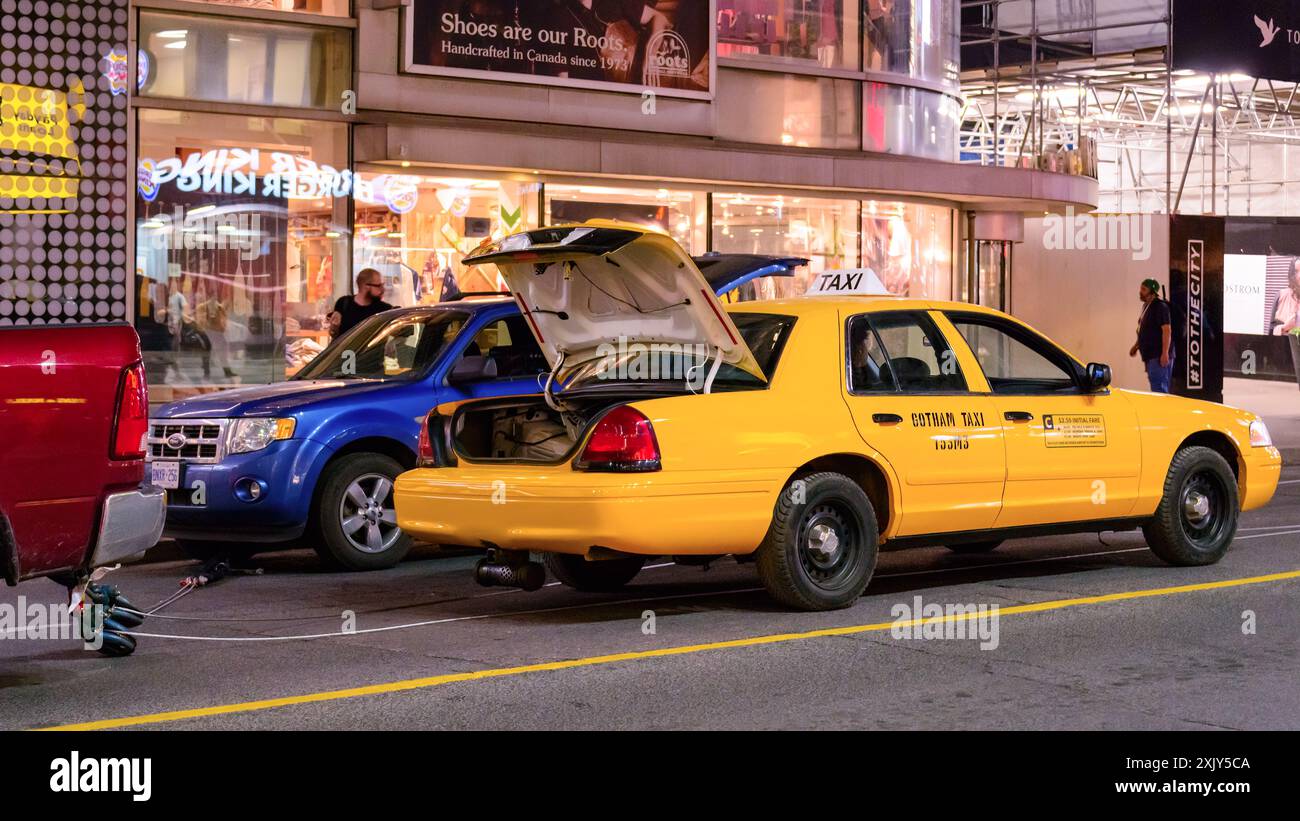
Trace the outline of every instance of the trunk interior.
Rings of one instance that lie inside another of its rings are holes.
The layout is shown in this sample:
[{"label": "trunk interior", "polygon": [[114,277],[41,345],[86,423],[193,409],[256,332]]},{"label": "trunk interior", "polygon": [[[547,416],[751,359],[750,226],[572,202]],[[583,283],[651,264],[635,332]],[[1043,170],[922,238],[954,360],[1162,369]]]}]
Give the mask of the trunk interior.
[{"label": "trunk interior", "polygon": [[555,411],[540,398],[483,401],[461,407],[451,419],[451,436],[457,455],[470,461],[504,461],[549,464],[561,463],[570,458],[591,424],[610,408],[636,398],[647,398],[643,393],[634,396],[602,394],[596,397],[564,400],[564,412]]}]

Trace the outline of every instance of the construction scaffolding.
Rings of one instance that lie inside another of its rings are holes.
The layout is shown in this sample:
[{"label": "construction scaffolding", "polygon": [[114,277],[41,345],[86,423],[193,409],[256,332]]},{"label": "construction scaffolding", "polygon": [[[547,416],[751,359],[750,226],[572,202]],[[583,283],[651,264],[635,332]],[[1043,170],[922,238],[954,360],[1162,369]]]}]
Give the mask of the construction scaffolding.
[{"label": "construction scaffolding", "polygon": [[[1099,179],[1101,211],[1284,216],[1300,215],[1300,174],[1292,173],[1293,154],[1300,145],[1300,86],[1234,74],[1211,75],[1171,70],[1173,3],[1163,0],[1164,15],[1137,17],[1132,13],[1110,24],[1096,21],[1115,16],[1108,0],[1069,4],[1047,0],[965,0],[963,8],[963,109],[960,141],[962,161],[992,165],[1021,166],[1092,175]],[[1091,51],[1107,41],[1106,32],[1142,33],[1127,40],[1162,42],[1100,55]],[[1007,27],[1009,15],[1021,24]]]}]

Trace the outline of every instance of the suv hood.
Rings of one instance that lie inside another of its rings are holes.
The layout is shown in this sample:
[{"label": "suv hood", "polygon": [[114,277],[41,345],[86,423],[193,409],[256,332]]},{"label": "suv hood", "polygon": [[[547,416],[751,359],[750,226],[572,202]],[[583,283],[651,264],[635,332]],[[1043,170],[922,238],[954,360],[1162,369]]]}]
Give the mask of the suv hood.
[{"label": "suv hood", "polygon": [[191,418],[198,419],[255,416],[270,416],[300,410],[311,404],[341,397],[354,398],[367,391],[377,391],[392,387],[392,383],[378,381],[368,382],[361,380],[292,380],[287,382],[232,389],[179,400],[165,405],[151,413],[151,418]]},{"label": "suv hood", "polygon": [[752,354],[695,263],[672,238],[634,225],[604,221],[591,221],[583,224],[558,226],[520,233],[482,246],[463,261],[467,265],[496,264],[508,284],[561,385],[576,366],[606,356],[621,343],[703,345],[720,354],[723,361],[765,380]]}]

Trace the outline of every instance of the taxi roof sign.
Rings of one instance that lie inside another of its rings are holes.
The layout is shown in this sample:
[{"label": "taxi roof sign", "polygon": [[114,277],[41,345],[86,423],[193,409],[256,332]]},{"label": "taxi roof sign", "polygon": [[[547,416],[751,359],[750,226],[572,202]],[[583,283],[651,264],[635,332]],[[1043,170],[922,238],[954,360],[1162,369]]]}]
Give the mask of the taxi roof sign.
[{"label": "taxi roof sign", "polygon": [[891,294],[873,270],[868,268],[844,269],[824,271],[817,276],[807,289],[806,296],[835,296],[856,295],[887,296]]}]

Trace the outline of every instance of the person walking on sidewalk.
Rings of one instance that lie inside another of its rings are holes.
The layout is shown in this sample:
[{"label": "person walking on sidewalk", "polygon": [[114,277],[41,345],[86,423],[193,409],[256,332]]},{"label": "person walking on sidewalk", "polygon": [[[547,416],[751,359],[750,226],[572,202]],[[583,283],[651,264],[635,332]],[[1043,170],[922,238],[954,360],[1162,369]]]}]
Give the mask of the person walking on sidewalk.
[{"label": "person walking on sidewalk", "polygon": [[1130,352],[1130,356],[1140,356],[1145,366],[1151,392],[1170,393],[1173,359],[1171,314],[1168,303],[1159,297],[1160,284],[1154,279],[1147,279],[1140,285],[1139,296],[1143,306],[1138,325],[1137,340]]}]

